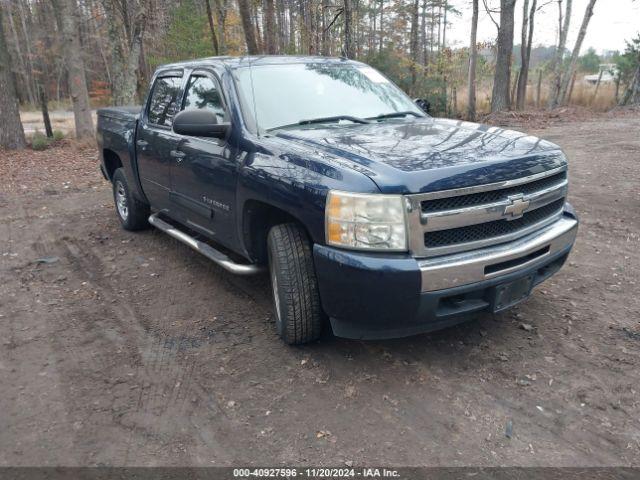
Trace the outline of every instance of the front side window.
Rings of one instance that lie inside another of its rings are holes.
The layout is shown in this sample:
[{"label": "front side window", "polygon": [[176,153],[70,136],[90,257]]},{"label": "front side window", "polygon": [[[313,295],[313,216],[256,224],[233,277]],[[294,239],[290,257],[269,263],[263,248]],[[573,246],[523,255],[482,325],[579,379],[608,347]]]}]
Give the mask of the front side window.
[{"label": "front side window", "polygon": [[178,104],[181,81],[181,77],[160,77],[156,79],[149,104],[148,115],[148,121],[153,124],[157,125],[171,127],[174,115],[177,113],[179,107]]},{"label": "front side window", "polygon": [[207,76],[192,76],[189,81],[186,92],[184,104],[184,109],[206,109],[210,110],[216,114],[219,123],[223,123],[225,114],[220,92],[215,81]]},{"label": "front side window", "polygon": [[364,119],[374,118],[380,115],[398,114],[402,112],[410,112],[415,116],[424,116],[411,99],[403,92],[375,69],[365,65],[337,63],[309,63],[305,64],[264,65],[239,68],[236,73],[236,77],[240,92],[244,99],[248,114],[253,116],[260,129],[264,131],[298,123],[302,121],[327,117],[349,116]]}]

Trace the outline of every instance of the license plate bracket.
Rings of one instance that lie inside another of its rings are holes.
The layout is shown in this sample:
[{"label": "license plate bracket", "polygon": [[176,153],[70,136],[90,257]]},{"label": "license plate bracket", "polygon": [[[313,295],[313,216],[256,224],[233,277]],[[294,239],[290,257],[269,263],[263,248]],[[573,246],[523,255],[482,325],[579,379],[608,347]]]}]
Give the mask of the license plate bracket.
[{"label": "license plate bracket", "polygon": [[495,288],[492,306],[494,313],[500,312],[513,306],[521,302],[530,296],[533,285],[533,276],[526,276],[510,282],[500,285]]}]

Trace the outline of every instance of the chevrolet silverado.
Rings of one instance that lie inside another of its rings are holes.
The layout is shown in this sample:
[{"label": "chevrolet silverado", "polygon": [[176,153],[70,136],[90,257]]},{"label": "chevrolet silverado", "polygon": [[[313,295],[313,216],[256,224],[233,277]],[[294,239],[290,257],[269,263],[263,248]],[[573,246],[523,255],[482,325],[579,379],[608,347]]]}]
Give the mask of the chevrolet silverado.
[{"label": "chevrolet silverado", "polygon": [[230,272],[245,275],[269,271],[277,333],[289,345],[317,340],[323,327],[330,324],[335,335],[363,339],[399,337],[445,328],[482,311],[499,312],[528,298],[533,287],[560,270],[576,239],[578,220],[567,200],[567,159],[558,146],[527,134],[479,124],[431,117],[380,72],[362,63],[339,58],[268,56],[263,57],[216,57],[162,66],[156,71],[143,107],[104,108],[98,111],[98,142],[103,175],[112,183],[116,211],[123,228],[136,231],[152,225],[196,250]]}]

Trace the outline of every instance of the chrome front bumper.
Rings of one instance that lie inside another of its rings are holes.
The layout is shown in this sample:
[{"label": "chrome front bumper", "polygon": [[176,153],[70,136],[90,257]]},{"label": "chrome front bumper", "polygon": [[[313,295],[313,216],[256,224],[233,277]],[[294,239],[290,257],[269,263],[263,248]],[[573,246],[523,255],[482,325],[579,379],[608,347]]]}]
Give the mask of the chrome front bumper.
[{"label": "chrome front bumper", "polygon": [[574,243],[577,233],[578,221],[570,216],[564,215],[557,221],[531,234],[509,243],[456,254],[418,260],[421,276],[422,292],[430,292],[460,286],[491,279],[501,275],[508,274],[542,262],[557,253],[567,249]]}]

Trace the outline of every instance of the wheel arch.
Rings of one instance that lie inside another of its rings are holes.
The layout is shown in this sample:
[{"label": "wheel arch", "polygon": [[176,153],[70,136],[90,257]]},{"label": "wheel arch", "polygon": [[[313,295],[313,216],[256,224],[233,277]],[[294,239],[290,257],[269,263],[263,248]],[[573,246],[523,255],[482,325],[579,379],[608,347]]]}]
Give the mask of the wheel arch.
[{"label": "wheel arch", "polygon": [[312,238],[307,228],[303,222],[293,214],[271,204],[258,200],[246,200],[243,207],[242,226],[242,237],[245,249],[252,260],[262,264],[267,263],[267,236],[270,230],[273,226],[285,223],[295,223],[301,226],[311,241]]},{"label": "wheel arch", "polygon": [[113,176],[116,170],[123,167],[122,161],[117,153],[111,149],[105,148],[103,151],[103,155],[105,171],[109,181],[113,181]]}]

